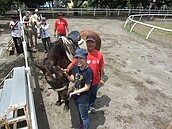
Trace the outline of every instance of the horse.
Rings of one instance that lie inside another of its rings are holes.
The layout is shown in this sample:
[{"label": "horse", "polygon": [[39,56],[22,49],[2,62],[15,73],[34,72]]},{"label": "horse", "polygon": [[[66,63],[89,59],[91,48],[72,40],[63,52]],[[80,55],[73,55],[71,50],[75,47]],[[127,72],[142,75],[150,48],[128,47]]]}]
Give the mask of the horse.
[{"label": "horse", "polygon": [[[37,51],[37,38],[41,38],[41,29],[40,24],[37,18],[37,15],[33,15],[29,18],[24,19],[24,28],[23,26],[24,30],[24,33],[26,38],[26,42],[27,42],[29,49],[30,47],[33,51]],[[33,40],[33,35],[34,37],[34,43]]]},{"label": "horse", "polygon": [[[46,80],[49,84],[51,87],[51,89],[55,90],[58,94],[58,99],[56,103],[57,106],[60,106],[64,101],[65,102],[65,106],[64,106],[63,110],[68,111],[69,109],[68,102],[69,104],[68,97],[69,99],[68,87],[69,83],[68,79],[64,76],[63,71],[62,69],[66,69],[69,64],[70,64],[72,59],[73,59],[74,53],[77,48],[79,48],[78,44],[73,40],[69,38],[62,36],[56,41],[52,43],[51,42],[50,48],[47,54],[47,56],[44,60],[42,65],[37,65],[38,68],[41,69],[44,75]],[[63,102],[61,101],[63,100]]]},{"label": "horse", "polygon": [[[79,47],[86,48],[86,43],[85,42],[87,35],[92,34],[95,36],[96,40],[96,45],[95,49],[99,50],[100,52],[101,44],[101,39],[99,35],[97,35],[99,34],[92,30],[83,30],[80,32],[81,40],[82,38],[81,42],[82,41],[79,45],[81,46]],[[80,45],[83,44],[83,46]]]},{"label": "horse", "polygon": [[[80,47],[78,43],[79,41],[85,39],[87,35],[91,33],[95,34],[97,43],[98,43],[97,48],[98,49],[100,50],[101,43],[101,39],[99,35],[95,32],[90,30],[85,30],[80,33],[78,31],[74,31],[69,34],[68,37],[66,37],[62,36],[57,39],[57,41],[53,42],[50,46],[50,48],[47,54],[47,57],[43,60],[43,64],[41,65],[37,65],[38,68],[41,69],[45,77],[45,78],[53,90],[55,90],[58,94],[58,99],[56,103],[57,106],[60,106],[62,103],[62,99],[65,103],[65,105],[63,109],[63,110],[68,111],[69,109],[68,103],[69,103],[68,99],[69,97],[68,88],[69,82],[68,80],[63,73],[63,69],[66,69],[67,67],[71,62],[73,58],[75,50]],[[81,35],[82,37],[84,39],[81,39]]]}]

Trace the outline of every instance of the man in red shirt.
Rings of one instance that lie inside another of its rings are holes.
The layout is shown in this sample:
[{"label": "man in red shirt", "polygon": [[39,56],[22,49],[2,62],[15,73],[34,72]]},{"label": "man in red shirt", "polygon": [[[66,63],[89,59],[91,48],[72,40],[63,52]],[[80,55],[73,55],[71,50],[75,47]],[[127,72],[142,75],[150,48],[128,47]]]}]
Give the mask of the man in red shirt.
[{"label": "man in red shirt", "polygon": [[65,15],[61,12],[58,13],[58,18],[55,22],[54,29],[54,37],[55,35],[58,39],[59,36],[66,36],[66,33],[69,32],[68,24],[66,20],[62,17]]},{"label": "man in red shirt", "polygon": [[[93,80],[93,84],[91,88],[91,93],[89,103],[89,107],[90,111],[95,112],[95,108],[93,108],[94,103],[97,97],[98,84],[99,82],[102,87],[104,84],[104,78],[103,80],[104,74],[104,63],[103,54],[99,51],[95,49],[96,43],[96,39],[94,35],[91,34],[86,37],[86,42],[88,54],[87,59],[87,63],[91,68],[93,70],[94,76]],[[72,68],[76,63],[75,58],[70,65],[69,63],[68,69],[67,67],[67,71],[70,71]]]}]

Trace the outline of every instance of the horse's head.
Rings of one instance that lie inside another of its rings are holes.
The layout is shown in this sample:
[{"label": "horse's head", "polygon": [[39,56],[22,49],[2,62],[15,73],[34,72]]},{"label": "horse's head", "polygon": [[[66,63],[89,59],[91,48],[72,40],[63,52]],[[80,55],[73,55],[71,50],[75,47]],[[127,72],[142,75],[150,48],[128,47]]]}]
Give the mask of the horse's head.
[{"label": "horse's head", "polygon": [[63,74],[63,73],[60,66],[55,66],[51,65],[54,63],[50,61],[46,58],[44,61],[44,64],[41,66],[37,66],[38,68],[42,70],[45,76],[45,78],[49,84],[52,88],[53,90],[57,91],[60,96],[62,100],[67,100],[69,96],[68,92],[68,88],[67,85],[69,82]]}]

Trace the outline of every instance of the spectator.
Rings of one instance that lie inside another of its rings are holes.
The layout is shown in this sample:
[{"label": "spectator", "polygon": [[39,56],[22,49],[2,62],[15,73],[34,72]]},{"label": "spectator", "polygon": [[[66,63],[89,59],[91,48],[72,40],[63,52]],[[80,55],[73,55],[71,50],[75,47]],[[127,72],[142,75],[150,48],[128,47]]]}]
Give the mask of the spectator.
[{"label": "spectator", "polygon": [[35,9],[35,14],[37,15],[37,19],[40,23],[42,19],[42,14],[39,13],[38,9]]},{"label": "spectator", "polygon": [[29,20],[31,16],[31,12],[29,11],[28,10],[25,14],[25,16],[23,16],[23,23],[28,24],[29,22]]},{"label": "spectator", "polygon": [[[86,37],[86,44],[88,53],[87,60],[87,64],[90,66],[94,73],[93,84],[93,86],[91,88],[91,93],[89,103],[89,110],[93,113],[95,113],[96,109],[94,108],[94,104],[97,97],[98,86],[99,82],[102,87],[104,84],[104,63],[103,54],[99,51],[95,49],[96,43],[96,39],[94,35],[90,34]],[[70,71],[75,64],[76,64],[76,60],[74,59],[71,64],[69,64],[68,68],[67,66],[67,71]]]},{"label": "spectator", "polygon": [[80,129],[82,128],[86,129],[89,129],[90,123],[89,117],[88,114],[88,108],[90,93],[90,88],[92,85],[93,76],[93,72],[91,68],[87,65],[86,60],[88,53],[85,49],[77,49],[74,56],[76,60],[76,64],[72,69],[72,75],[70,76],[66,73],[64,72],[66,76],[71,82],[75,82],[75,89],[74,91],[70,93],[70,97],[73,96],[74,96],[74,100],[76,104],[79,113],[80,123],[78,124],[78,128]]},{"label": "spectator", "polygon": [[51,44],[50,35],[48,29],[49,29],[49,25],[50,24],[46,23],[46,18],[44,17],[42,17],[41,28],[41,37],[44,48],[44,52],[47,53],[47,52],[50,48],[50,42]]},{"label": "spectator", "polygon": [[54,27],[54,37],[55,35],[58,39],[59,36],[66,36],[67,33],[69,33],[68,23],[67,23],[66,19],[63,18],[64,14],[61,12],[59,12],[58,15],[58,19],[56,19]]},{"label": "spectator", "polygon": [[14,15],[10,18],[12,18],[12,21],[10,21],[9,26],[11,30],[12,37],[15,45],[16,50],[16,54],[17,56],[21,54],[22,53],[23,53],[22,37],[22,32],[21,28],[22,24],[20,20],[19,22],[19,17],[17,15]]}]

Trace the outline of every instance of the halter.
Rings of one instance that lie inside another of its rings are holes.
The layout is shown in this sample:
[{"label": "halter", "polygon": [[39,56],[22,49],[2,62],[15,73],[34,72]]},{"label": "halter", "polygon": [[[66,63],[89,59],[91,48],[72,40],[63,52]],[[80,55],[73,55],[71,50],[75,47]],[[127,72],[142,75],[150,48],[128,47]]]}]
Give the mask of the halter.
[{"label": "halter", "polygon": [[57,89],[53,89],[57,92],[61,92],[59,91],[67,90],[67,85],[64,85],[64,87]]}]

